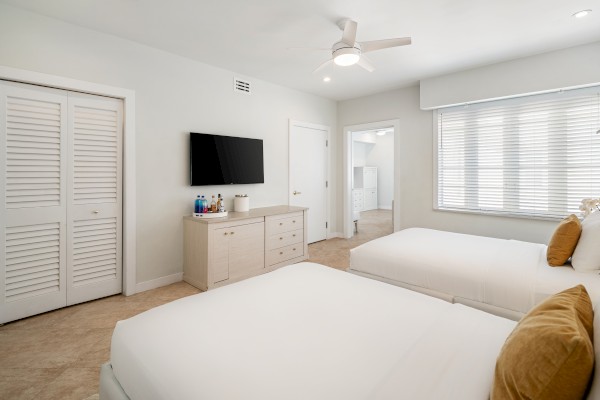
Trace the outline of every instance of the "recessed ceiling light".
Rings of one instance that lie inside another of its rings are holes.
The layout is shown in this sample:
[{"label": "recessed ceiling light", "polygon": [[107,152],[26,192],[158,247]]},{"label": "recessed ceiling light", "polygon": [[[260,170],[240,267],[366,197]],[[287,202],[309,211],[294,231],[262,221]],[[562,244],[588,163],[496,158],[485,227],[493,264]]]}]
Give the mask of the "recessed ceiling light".
[{"label": "recessed ceiling light", "polygon": [[325,82],[330,82],[331,80],[331,78],[329,77],[324,77],[323,80]]},{"label": "recessed ceiling light", "polygon": [[572,16],[576,18],[582,18],[588,15],[593,10],[589,9],[585,9],[587,10],[582,10],[575,13]]}]

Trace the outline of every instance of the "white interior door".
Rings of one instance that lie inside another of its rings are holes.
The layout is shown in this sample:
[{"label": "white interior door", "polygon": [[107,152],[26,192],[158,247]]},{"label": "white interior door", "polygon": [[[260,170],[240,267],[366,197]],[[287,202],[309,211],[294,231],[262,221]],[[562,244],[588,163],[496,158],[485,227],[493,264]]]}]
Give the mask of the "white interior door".
[{"label": "white interior door", "polygon": [[122,286],[122,172],[122,100],[74,93],[69,93],[69,158],[68,201],[67,214],[68,228],[67,253],[68,257],[67,280],[67,301],[69,305],[114,294],[120,293]]},{"label": "white interior door", "polygon": [[290,122],[289,150],[290,176],[289,180],[290,184],[290,205],[308,207],[308,243],[319,241],[327,238],[327,173],[328,157],[327,152],[328,128],[316,125],[297,122]]},{"label": "white interior door", "polygon": [[0,165],[2,165],[0,181],[0,275],[0,323],[17,319],[66,306],[66,201],[67,161],[65,156],[67,145],[67,93],[63,91],[33,87],[0,81]]}]

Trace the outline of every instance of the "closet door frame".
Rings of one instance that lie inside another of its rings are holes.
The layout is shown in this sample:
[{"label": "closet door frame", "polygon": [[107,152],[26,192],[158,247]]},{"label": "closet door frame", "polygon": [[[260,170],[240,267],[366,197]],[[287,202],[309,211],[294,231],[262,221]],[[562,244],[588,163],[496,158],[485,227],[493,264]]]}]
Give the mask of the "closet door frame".
[{"label": "closet door frame", "polygon": [[46,74],[3,66],[0,66],[0,79],[17,82],[45,86],[60,89],[116,98],[123,100],[123,204],[123,294],[127,296],[137,293],[136,280],[136,216],[135,212],[136,198],[135,151],[135,92],[132,90],[99,84]]}]

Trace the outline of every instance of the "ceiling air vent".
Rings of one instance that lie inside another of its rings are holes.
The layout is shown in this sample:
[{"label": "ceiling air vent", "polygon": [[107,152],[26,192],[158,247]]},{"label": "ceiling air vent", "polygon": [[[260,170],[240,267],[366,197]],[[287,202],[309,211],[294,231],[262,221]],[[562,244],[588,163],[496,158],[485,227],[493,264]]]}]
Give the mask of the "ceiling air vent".
[{"label": "ceiling air vent", "polygon": [[236,92],[245,94],[250,95],[251,93],[251,86],[250,82],[246,81],[236,78],[234,78],[234,91]]}]

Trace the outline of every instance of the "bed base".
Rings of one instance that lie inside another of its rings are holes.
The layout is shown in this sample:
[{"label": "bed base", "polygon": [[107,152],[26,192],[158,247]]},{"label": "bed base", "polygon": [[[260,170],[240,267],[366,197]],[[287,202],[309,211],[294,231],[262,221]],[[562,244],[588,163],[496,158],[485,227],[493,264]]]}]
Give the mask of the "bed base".
[{"label": "bed base", "polygon": [[111,363],[106,363],[101,366],[100,379],[99,399],[102,400],[131,400],[124,391],[120,384],[114,375]]},{"label": "bed base", "polygon": [[485,312],[509,319],[519,321],[524,315],[524,313],[513,310],[507,309],[476,301],[425,288],[418,286],[380,276],[359,271],[348,268],[347,271],[356,275],[380,281],[397,286],[438,298],[451,303],[457,303],[481,310]]}]

